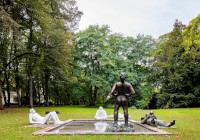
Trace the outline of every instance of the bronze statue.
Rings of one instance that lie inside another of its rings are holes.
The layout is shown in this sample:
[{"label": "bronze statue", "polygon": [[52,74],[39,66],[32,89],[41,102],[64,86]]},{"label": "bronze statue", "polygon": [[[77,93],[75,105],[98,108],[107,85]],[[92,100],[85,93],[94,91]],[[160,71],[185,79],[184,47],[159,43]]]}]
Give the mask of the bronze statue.
[{"label": "bronze statue", "polygon": [[[120,106],[122,106],[124,111],[125,125],[126,126],[128,126],[128,107],[127,98],[134,94],[135,94],[135,92],[131,84],[126,82],[125,83],[126,75],[123,71],[120,75],[120,82],[119,82],[115,84],[114,85],[112,89],[110,94],[114,96],[115,97],[116,97],[115,103],[114,114],[114,126],[117,126],[118,124],[118,111]],[[130,90],[131,94],[128,94],[128,93]]]},{"label": "bronze statue", "polygon": [[151,112],[146,114],[146,116],[141,118],[141,122],[142,124],[146,124],[150,125],[154,127],[160,126],[169,127],[175,124],[175,120],[171,121],[170,123],[166,123],[161,120],[158,120],[152,111]]}]

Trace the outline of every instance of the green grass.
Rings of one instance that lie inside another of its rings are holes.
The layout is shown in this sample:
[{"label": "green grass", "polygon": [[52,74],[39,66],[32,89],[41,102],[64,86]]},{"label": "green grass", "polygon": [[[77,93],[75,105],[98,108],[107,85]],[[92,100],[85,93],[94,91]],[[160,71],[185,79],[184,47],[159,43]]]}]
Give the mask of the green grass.
[{"label": "green grass", "polygon": [[[28,118],[29,108],[7,108],[4,110],[0,110],[0,140],[3,139],[5,140],[10,139],[42,139],[46,140],[49,139],[53,139],[82,140],[94,139],[99,140],[101,139],[106,140],[120,140],[118,139],[126,140],[131,139],[129,140],[136,139],[153,139],[151,140],[158,139],[187,139],[191,140],[200,139],[200,108],[173,109],[163,109],[153,110],[155,115],[160,119],[166,122],[169,122],[175,118],[176,122],[175,126],[178,129],[165,129],[166,131],[174,133],[174,135],[116,135],[61,135],[39,136],[41,135],[35,136],[30,133],[37,131],[42,129],[40,128],[25,128],[23,127],[29,125]],[[62,121],[70,119],[94,119],[94,116],[98,108],[87,108],[84,106],[65,106],[63,107],[36,107],[35,109],[40,115],[45,116],[45,111],[60,111],[59,117]],[[129,115],[131,115],[131,119],[138,121],[141,120],[139,119],[151,110],[135,110],[129,109]],[[113,114],[113,109],[105,109],[108,114]],[[120,113],[124,113],[122,109],[120,109]]]}]

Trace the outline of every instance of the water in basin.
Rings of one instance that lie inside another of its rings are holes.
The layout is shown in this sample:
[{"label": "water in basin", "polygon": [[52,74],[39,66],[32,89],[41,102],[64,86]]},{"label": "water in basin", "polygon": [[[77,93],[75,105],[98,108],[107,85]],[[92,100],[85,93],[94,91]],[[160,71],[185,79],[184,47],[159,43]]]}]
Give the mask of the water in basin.
[{"label": "water in basin", "polygon": [[[87,132],[106,132],[106,129],[107,125],[112,124],[113,122],[113,120],[97,121],[93,120],[95,121],[86,121],[76,120],[78,121],[73,121],[65,124],[55,129],[48,131],[51,132],[57,133],[70,132],[76,133]],[[129,122],[129,124],[131,123],[134,127],[135,132],[154,132],[154,131],[144,127],[132,122]],[[119,121],[118,124],[119,125],[124,123],[124,121]]]}]

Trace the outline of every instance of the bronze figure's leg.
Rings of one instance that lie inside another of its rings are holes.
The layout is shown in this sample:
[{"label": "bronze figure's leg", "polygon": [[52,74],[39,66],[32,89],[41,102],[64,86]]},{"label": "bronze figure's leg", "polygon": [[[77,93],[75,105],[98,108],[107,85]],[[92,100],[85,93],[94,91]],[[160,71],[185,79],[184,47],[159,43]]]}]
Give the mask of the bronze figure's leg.
[{"label": "bronze figure's leg", "polygon": [[117,126],[118,124],[118,111],[120,106],[116,100],[115,104],[114,113],[114,126]]},{"label": "bronze figure's leg", "polygon": [[126,97],[122,98],[123,107],[124,113],[125,122],[125,126],[128,126],[128,105],[126,99]]},{"label": "bronze figure's leg", "polygon": [[[118,106],[115,107],[115,111],[117,110],[117,112],[115,112],[117,114],[117,121],[118,119],[118,110],[120,105],[124,106],[123,107],[125,120],[125,126],[128,126],[128,106],[126,96],[122,95],[119,95],[116,99],[116,105]],[[115,121],[115,118],[114,119]]]}]

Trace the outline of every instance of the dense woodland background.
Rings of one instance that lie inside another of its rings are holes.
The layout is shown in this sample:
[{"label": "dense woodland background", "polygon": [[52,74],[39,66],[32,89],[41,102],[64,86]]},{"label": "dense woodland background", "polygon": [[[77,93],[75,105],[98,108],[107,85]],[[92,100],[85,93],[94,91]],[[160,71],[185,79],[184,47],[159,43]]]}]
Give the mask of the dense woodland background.
[{"label": "dense woodland background", "polygon": [[119,76],[121,72],[126,72],[127,76],[127,81],[132,84],[136,92],[136,94],[128,99],[129,106],[133,108],[168,108],[191,107],[200,107],[200,15],[192,20],[189,25],[183,25],[178,19],[174,23],[174,29],[170,32],[155,39],[149,35],[147,36],[140,34],[136,37],[126,37],[111,30],[108,25],[92,25],[83,31],[77,32],[78,24],[81,19],[82,12],[77,9],[76,0],[2,0],[0,2],[0,109],[4,108],[1,101],[2,97],[7,106],[11,106],[10,99],[12,93],[17,92],[17,101],[19,106],[27,106],[32,107],[36,105],[75,105],[80,104],[92,106],[99,104],[105,104],[105,107],[112,107],[114,103],[114,98],[108,96],[113,84],[119,81]]}]

